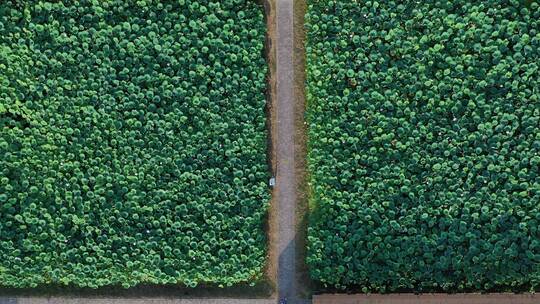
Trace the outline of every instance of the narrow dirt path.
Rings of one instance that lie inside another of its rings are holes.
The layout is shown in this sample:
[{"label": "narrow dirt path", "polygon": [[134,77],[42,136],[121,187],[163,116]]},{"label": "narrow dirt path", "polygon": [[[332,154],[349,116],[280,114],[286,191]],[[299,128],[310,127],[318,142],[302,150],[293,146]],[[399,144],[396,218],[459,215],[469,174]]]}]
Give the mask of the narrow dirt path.
[{"label": "narrow dirt path", "polygon": [[295,149],[297,133],[296,128],[297,107],[294,92],[295,88],[294,61],[294,0],[276,0],[276,57],[277,99],[276,103],[277,141],[276,151],[277,159],[277,170],[276,181],[278,212],[278,252],[279,256],[278,263],[278,295],[280,299],[287,299],[288,304],[311,303],[300,298],[299,291],[297,255],[298,251],[296,239],[297,233],[297,206],[298,198],[297,159],[295,159]]}]

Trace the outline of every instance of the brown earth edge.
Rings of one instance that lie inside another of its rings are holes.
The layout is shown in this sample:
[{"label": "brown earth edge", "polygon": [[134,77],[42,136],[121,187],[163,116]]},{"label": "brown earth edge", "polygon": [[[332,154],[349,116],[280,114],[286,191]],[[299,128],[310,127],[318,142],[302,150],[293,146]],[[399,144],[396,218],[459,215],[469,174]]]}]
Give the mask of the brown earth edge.
[{"label": "brown earth edge", "polygon": [[[266,97],[267,103],[266,113],[267,117],[268,143],[268,151],[267,155],[269,168],[272,176],[276,176],[277,166],[277,157],[276,153],[277,141],[277,128],[276,130],[277,121],[276,108],[275,110],[277,85],[276,74],[276,51],[275,47],[276,43],[276,0],[262,0],[265,12],[265,19],[267,27],[265,46],[265,54],[268,66],[267,91]],[[277,189],[274,187],[268,211],[267,230],[268,241],[267,239],[268,249],[267,266],[265,272],[268,282],[271,287],[271,297],[276,299],[278,258],[279,254],[277,246],[279,237],[278,230],[278,216]]]},{"label": "brown earth edge", "polygon": [[540,303],[540,297],[536,294],[518,294],[504,293],[482,294],[422,294],[418,295],[412,294],[402,294],[398,293],[385,295],[375,294],[349,295],[337,294],[326,294],[313,296],[313,304],[536,304]]},{"label": "brown earth edge", "polygon": [[313,287],[309,274],[309,270],[305,262],[307,251],[307,231],[309,211],[309,200],[310,196],[309,179],[309,173],[307,167],[307,124],[305,120],[306,100],[306,62],[305,43],[306,35],[304,25],[304,19],[307,8],[307,0],[295,0],[294,3],[294,97],[295,105],[295,148],[297,187],[297,196],[296,217],[297,221],[296,232],[296,239],[297,249],[296,256],[298,291],[299,298],[303,299],[307,299],[311,298]]}]

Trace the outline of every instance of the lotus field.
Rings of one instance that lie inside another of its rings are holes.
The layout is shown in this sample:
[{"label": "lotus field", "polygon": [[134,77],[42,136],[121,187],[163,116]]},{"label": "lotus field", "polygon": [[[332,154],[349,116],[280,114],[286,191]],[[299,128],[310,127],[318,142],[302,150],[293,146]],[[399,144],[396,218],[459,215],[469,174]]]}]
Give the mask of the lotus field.
[{"label": "lotus field", "polygon": [[386,1],[314,0],[309,2],[307,21],[307,85],[309,137],[308,161],[312,192],[307,261],[313,278],[324,286],[368,292],[427,291],[495,291],[535,289],[540,283],[540,109],[540,10],[538,1],[498,0],[476,1]]},{"label": "lotus field", "polygon": [[266,239],[263,225],[270,194],[267,184],[265,96],[267,69],[264,54],[265,25],[262,6],[248,0],[98,1],[3,1],[0,5],[0,224],[0,286],[5,287],[30,287],[54,285],[85,287],[117,286],[130,287],[140,284],[175,284],[192,287],[202,284],[228,286],[238,283],[256,284],[262,278],[266,255]]}]

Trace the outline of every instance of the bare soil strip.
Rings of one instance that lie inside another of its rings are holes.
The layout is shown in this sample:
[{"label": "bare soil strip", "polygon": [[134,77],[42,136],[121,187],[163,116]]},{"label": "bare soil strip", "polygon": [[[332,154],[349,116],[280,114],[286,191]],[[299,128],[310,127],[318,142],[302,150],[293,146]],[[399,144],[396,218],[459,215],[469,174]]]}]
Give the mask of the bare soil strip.
[{"label": "bare soil strip", "polygon": [[357,295],[333,294],[317,295],[313,297],[313,304],[536,304],[540,303],[540,297],[535,294],[517,294],[495,293],[493,294],[424,294],[420,295],[410,294],[395,294],[379,295],[375,294]]},{"label": "bare soil strip", "polygon": [[[263,0],[267,30],[265,46],[266,56],[269,71],[267,89],[267,109],[268,149],[268,160],[271,173],[275,177],[277,169],[277,157],[276,153],[277,141],[276,94],[276,12],[276,0]],[[274,187],[268,213],[267,231],[268,239],[268,253],[266,273],[269,283],[274,291],[272,295],[273,298],[277,297],[276,292],[277,284],[278,245],[279,232],[278,223],[279,213],[278,215],[277,189]]]},{"label": "bare soil strip", "polygon": [[306,12],[307,6],[306,0],[294,0],[294,84],[295,118],[296,131],[295,144],[295,155],[297,187],[296,220],[296,243],[297,247],[296,254],[297,287],[299,298],[304,299],[311,299],[312,284],[309,275],[309,270],[305,262],[307,245],[307,230],[309,210],[308,204],[310,195],[308,182],[307,157],[307,124],[305,120],[306,101],[305,92],[306,71],[305,52],[305,38],[304,17]]}]

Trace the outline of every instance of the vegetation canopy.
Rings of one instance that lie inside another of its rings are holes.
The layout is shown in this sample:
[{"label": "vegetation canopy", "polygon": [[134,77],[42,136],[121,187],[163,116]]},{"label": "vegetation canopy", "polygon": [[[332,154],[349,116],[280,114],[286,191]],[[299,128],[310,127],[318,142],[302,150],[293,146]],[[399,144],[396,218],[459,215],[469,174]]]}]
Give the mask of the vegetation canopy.
[{"label": "vegetation canopy", "polygon": [[308,261],[312,277],[323,284],[339,288],[360,286],[364,292],[389,292],[399,290],[444,290],[454,292],[468,290],[497,290],[527,286],[534,288],[540,283],[540,170],[540,9],[537,1],[499,0],[475,1],[393,1],[312,0],[306,17],[307,30],[309,154],[308,161],[311,177],[313,211],[308,232]]},{"label": "vegetation canopy", "polygon": [[3,1],[0,8],[0,285],[7,287],[33,287],[39,285],[55,284],[94,288],[107,285],[133,286],[137,284],[184,284],[191,287],[203,282],[227,286],[241,282],[253,283],[261,278],[265,264],[266,244],[263,223],[269,198],[266,152],[265,106],[266,66],[263,51],[265,35],[263,8],[251,0],[104,1],[81,0],[77,1]]}]

